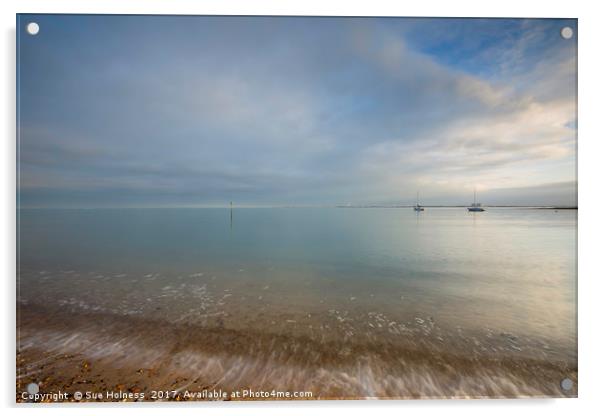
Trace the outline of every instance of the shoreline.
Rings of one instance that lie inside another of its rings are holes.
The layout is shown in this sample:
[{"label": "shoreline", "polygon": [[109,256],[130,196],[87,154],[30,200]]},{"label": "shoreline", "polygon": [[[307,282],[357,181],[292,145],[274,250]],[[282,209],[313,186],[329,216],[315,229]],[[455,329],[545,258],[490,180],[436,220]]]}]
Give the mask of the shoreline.
[{"label": "shoreline", "polygon": [[[18,396],[30,382],[40,383],[40,391],[46,393],[64,391],[72,394],[76,391],[125,391],[140,393],[168,389],[197,392],[219,389],[230,392],[248,389],[311,392],[311,399],[327,399],[402,398],[407,399],[488,397],[577,397],[577,365],[526,358],[497,356],[481,357],[463,356],[442,350],[427,349],[425,344],[419,344],[414,348],[382,342],[365,343],[326,341],[321,342],[301,335],[281,334],[155,321],[137,317],[85,312],[81,313],[63,312],[36,305],[19,305],[18,316],[17,385],[17,402],[24,401]],[[568,376],[576,383],[572,391],[565,392],[560,389],[560,380]],[[132,400],[155,401],[147,395]],[[167,400],[196,400],[177,396]],[[88,401],[107,401],[106,398]]]}]

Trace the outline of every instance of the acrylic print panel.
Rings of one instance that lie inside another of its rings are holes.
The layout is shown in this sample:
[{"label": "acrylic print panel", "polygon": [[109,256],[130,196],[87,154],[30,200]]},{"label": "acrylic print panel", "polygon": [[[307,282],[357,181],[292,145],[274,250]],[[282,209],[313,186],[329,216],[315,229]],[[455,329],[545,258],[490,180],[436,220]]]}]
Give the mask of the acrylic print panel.
[{"label": "acrylic print panel", "polygon": [[85,401],[378,399],[573,397],[577,395],[576,274],[576,75],[577,21],[573,19],[500,19],[49,15],[18,15],[18,257],[16,401],[21,402]]}]

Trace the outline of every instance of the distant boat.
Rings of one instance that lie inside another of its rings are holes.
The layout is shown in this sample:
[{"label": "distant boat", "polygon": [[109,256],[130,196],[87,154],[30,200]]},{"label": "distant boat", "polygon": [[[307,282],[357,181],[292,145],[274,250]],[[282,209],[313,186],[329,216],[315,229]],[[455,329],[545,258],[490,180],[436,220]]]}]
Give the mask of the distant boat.
[{"label": "distant boat", "polygon": [[423,211],[424,211],[424,209],[419,203],[419,195],[417,191],[416,202],[416,203],[414,207],[413,206],[414,211],[418,212]]},{"label": "distant boat", "polygon": [[474,193],[473,202],[471,206],[467,208],[469,212],[481,212],[485,211],[485,209],[481,207],[481,203],[477,203],[476,200],[476,190],[475,188]]}]

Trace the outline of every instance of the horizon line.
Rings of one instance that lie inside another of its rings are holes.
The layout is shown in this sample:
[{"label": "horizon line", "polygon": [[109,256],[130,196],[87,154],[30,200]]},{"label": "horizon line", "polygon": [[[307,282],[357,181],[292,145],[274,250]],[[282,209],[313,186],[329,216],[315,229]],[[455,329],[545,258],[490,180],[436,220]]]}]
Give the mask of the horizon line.
[{"label": "horizon line", "polygon": [[[272,209],[295,208],[391,208],[411,208],[415,206],[414,204],[407,205],[405,204],[335,204],[321,205],[317,204],[307,205],[230,205],[218,205],[212,206],[208,205],[196,206],[112,206],[80,207],[74,206],[70,207],[52,206],[29,206],[17,207],[17,210],[26,209],[30,209],[81,210],[124,209],[235,209]],[[578,209],[578,205],[513,205],[491,204],[493,205],[482,204],[483,207],[496,208],[518,208],[573,209]],[[471,204],[454,204],[450,205],[442,204],[435,204],[427,205],[421,204],[420,206],[426,208],[467,208]]]}]

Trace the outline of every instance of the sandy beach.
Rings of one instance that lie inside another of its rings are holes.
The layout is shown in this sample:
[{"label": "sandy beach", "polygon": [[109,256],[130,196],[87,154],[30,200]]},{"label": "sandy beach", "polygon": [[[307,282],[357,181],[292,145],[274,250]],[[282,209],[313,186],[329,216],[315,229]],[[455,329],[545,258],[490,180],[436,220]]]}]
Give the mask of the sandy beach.
[{"label": "sandy beach", "polygon": [[[241,395],[252,391],[279,392],[306,395],[300,399],[431,398],[576,397],[577,385],[570,391],[563,391],[559,381],[567,377],[577,381],[576,366],[566,363],[491,354],[474,356],[449,347],[434,347],[432,340],[421,331],[411,331],[404,341],[394,343],[383,340],[341,341],[321,341],[310,337],[229,329],[219,325],[211,327],[171,324],[132,317],[120,317],[91,313],[68,314],[42,307],[27,306],[20,308],[20,349],[17,353],[17,402],[28,401],[22,394],[29,383],[38,383],[42,392],[65,392],[69,394],[68,401],[136,401],[175,400],[212,400],[209,392],[223,392],[228,395],[217,400],[253,400]],[[88,392],[91,397],[78,400],[72,396],[77,392]],[[238,390],[242,397],[231,397]],[[275,396],[262,399],[287,399]],[[160,398],[157,392],[169,392]]]}]

